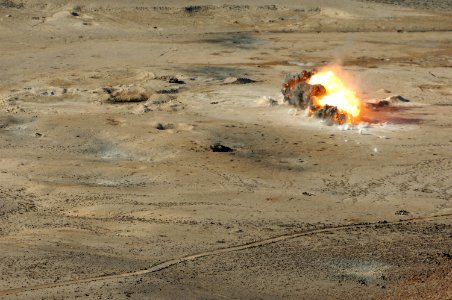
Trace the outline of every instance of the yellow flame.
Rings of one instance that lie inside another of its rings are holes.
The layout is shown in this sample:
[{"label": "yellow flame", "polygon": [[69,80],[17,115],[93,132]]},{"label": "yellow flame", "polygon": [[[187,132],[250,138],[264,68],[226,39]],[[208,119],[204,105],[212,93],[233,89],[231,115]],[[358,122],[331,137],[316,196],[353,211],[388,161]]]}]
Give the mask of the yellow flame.
[{"label": "yellow flame", "polygon": [[344,83],[333,71],[329,70],[329,71],[320,72],[313,75],[309,80],[308,84],[320,84],[324,86],[326,90],[326,95],[322,96],[317,102],[318,105],[323,106],[328,105],[332,106],[336,106],[341,112],[345,113],[353,118],[357,117],[360,113],[360,99],[357,97],[355,92],[344,84]]}]

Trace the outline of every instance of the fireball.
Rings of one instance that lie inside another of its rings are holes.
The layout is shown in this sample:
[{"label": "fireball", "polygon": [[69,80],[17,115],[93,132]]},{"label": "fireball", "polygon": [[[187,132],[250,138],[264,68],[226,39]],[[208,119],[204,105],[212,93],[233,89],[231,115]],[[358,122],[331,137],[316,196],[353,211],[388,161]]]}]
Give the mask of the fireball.
[{"label": "fireball", "polygon": [[319,84],[325,88],[326,92],[325,94],[315,99],[315,105],[321,107],[336,107],[339,112],[347,116],[347,122],[350,123],[360,115],[361,107],[361,102],[354,91],[349,87],[331,70],[320,72],[313,74],[307,82],[312,85]]}]

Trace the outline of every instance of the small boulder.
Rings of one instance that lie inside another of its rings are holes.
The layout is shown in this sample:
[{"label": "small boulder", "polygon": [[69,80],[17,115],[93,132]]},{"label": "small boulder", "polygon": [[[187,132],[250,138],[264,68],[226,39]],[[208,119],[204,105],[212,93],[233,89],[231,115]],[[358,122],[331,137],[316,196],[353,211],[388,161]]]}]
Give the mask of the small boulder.
[{"label": "small boulder", "polygon": [[410,213],[408,211],[403,209],[404,210],[399,210],[395,212],[395,215],[409,215]]},{"label": "small boulder", "polygon": [[235,151],[231,148],[227,146],[223,145],[220,143],[216,143],[212,145],[211,144],[210,149],[214,152],[232,152]]},{"label": "small boulder", "polygon": [[387,97],[385,100],[389,101],[393,103],[402,102],[410,102],[410,100],[403,97],[399,95],[395,95],[393,96]]}]

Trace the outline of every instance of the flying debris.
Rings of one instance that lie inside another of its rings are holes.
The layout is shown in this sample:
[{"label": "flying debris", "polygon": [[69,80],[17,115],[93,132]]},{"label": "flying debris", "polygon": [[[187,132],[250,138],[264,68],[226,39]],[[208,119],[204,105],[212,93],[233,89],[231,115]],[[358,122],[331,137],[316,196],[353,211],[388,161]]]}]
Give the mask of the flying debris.
[{"label": "flying debris", "polygon": [[323,119],[333,123],[342,124],[346,123],[351,124],[355,123],[359,116],[361,111],[361,102],[352,89],[346,86],[342,80],[331,70],[319,72],[314,70],[310,71],[304,71],[289,78],[283,85],[282,93],[284,97],[284,101],[299,108],[307,111],[308,115]]}]

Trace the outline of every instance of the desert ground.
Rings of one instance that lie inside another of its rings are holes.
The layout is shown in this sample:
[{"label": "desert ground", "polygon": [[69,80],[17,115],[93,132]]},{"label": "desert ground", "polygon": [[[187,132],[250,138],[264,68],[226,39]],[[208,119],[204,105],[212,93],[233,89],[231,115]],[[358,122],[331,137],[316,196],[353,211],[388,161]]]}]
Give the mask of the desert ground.
[{"label": "desert ground", "polygon": [[[452,3],[447,0],[428,1],[276,0],[131,1],[0,0],[0,299],[452,299]],[[321,69],[331,64],[341,65],[363,102],[398,95],[410,100],[386,110],[378,123],[349,126],[330,125],[311,117],[282,101],[281,88],[287,75],[314,68]],[[232,148],[232,152],[213,152],[211,146],[217,143]]]}]

